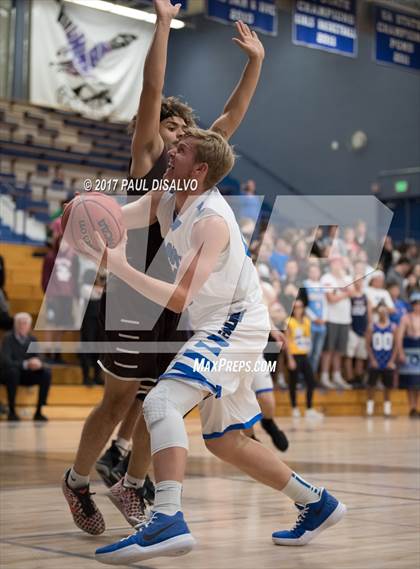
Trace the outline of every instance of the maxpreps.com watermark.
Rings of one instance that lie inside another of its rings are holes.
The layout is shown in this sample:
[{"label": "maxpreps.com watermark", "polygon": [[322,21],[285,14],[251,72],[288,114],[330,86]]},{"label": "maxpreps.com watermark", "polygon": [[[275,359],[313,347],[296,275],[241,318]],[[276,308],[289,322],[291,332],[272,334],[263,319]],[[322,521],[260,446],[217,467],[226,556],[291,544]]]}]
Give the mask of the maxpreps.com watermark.
[{"label": "maxpreps.com watermark", "polygon": [[131,178],[126,178],[120,179],[116,178],[110,179],[90,179],[88,178],[83,181],[83,189],[87,192],[95,192],[118,193],[124,194],[128,192],[133,193],[133,192],[144,193],[151,191],[190,191],[195,192],[198,188],[198,181],[195,179],[177,180],[155,179],[149,181],[144,178],[135,179]]},{"label": "maxpreps.com watermark", "polygon": [[276,361],[267,361],[264,359],[258,359],[257,361],[251,360],[229,360],[225,358],[221,358],[217,361],[213,362],[205,358],[194,360],[193,368],[194,372],[200,373],[213,371],[218,372],[231,372],[238,373],[244,371],[248,373],[274,373],[276,369]]}]

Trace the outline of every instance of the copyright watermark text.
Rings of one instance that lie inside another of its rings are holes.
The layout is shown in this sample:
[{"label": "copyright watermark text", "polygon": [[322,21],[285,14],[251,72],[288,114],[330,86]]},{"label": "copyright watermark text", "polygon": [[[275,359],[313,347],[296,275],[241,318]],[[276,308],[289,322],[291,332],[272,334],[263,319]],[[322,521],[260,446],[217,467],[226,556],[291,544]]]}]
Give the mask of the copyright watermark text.
[{"label": "copyright watermark text", "polygon": [[218,360],[213,362],[205,358],[194,360],[193,368],[194,372],[198,372],[200,373],[212,371],[221,372],[232,372],[237,373],[243,371],[248,373],[275,372],[277,361],[268,361],[264,359],[258,359],[257,361],[249,360],[230,360],[225,358],[221,358]]},{"label": "copyright watermark text", "polygon": [[141,193],[145,193],[149,191],[190,191],[195,192],[198,188],[198,181],[195,179],[177,180],[157,179],[149,181],[144,178],[137,179],[129,178],[117,179],[119,178],[107,179],[99,179],[101,178],[91,179],[88,178],[83,181],[83,189],[87,192],[101,192],[123,194],[136,192]]}]

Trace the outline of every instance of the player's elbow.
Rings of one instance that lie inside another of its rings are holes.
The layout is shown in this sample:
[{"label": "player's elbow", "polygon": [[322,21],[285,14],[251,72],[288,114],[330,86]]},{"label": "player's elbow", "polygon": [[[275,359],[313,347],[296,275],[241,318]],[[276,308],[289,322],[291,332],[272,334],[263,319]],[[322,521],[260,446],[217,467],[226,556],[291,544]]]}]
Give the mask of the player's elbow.
[{"label": "player's elbow", "polygon": [[182,312],[183,310],[180,304],[170,301],[168,304],[167,308],[173,312],[177,314],[183,313]]},{"label": "player's elbow", "polygon": [[234,108],[230,109],[229,113],[227,114],[227,118],[226,122],[227,122],[230,129],[235,129],[235,130],[239,127],[243,120],[246,114],[249,105],[242,103],[244,102],[239,102]]},{"label": "player's elbow", "polygon": [[182,289],[177,289],[171,298],[168,304],[168,308],[172,311],[179,314],[183,312],[186,306],[187,302],[187,296],[186,292]]}]

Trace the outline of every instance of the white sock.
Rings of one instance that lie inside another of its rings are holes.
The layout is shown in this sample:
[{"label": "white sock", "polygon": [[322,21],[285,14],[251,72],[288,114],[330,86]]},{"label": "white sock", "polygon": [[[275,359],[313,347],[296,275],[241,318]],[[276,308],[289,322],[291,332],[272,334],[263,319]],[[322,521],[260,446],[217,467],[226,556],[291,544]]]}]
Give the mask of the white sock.
[{"label": "white sock", "polygon": [[173,515],[180,511],[181,511],[181,504],[182,484],[179,482],[171,480],[167,481],[158,482],[155,487],[155,501],[152,510],[155,512],[159,512],[168,515]]},{"label": "white sock", "polygon": [[119,450],[123,458],[127,455],[130,448],[130,441],[127,440],[121,437],[117,437],[115,441],[115,443]]},{"label": "white sock", "polygon": [[129,475],[127,472],[124,477],[123,486],[127,488],[132,488],[137,489],[141,488],[144,484],[145,480],[143,479],[138,479]]},{"label": "white sock", "polygon": [[83,476],[78,474],[74,469],[74,467],[72,467],[70,471],[69,475],[67,479],[67,483],[70,488],[75,489],[85,487],[89,485],[89,476]]},{"label": "white sock", "polygon": [[286,495],[296,503],[304,505],[316,502],[320,500],[322,489],[311,485],[295,473],[293,472],[289,481],[282,491]]},{"label": "white sock", "polygon": [[374,410],[374,400],[368,400],[366,404],[366,408],[367,414],[373,414]]},{"label": "white sock", "polygon": [[342,381],[343,379],[343,378],[340,371],[334,371],[333,374],[333,381]]},{"label": "white sock", "polygon": [[384,404],[384,415],[391,415],[392,405],[391,406],[391,401],[385,401]]},{"label": "white sock", "polygon": [[328,382],[329,382],[329,373],[327,372],[322,372],[321,375],[321,381]]}]

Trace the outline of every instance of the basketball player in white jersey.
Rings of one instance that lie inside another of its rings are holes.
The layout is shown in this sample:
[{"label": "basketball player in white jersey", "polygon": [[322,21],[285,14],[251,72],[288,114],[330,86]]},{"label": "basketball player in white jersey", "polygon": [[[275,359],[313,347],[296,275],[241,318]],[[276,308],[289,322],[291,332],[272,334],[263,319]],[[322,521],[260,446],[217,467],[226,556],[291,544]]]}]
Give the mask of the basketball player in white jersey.
[{"label": "basketball player in white jersey", "polygon": [[[188,449],[188,441],[183,418],[195,405],[199,404],[203,434],[208,449],[218,457],[236,466],[257,480],[283,492],[296,503],[301,511],[293,529],[273,533],[273,542],[282,545],[304,545],[324,529],[336,523],[344,516],[346,508],[323,488],[312,486],[297,475],[271,451],[242,433],[242,429],[252,425],[259,415],[259,407],[251,386],[252,376],[243,372],[241,365],[246,361],[252,364],[260,355],[267,341],[270,324],[267,310],[263,302],[258,278],[232,211],[215,186],[234,166],[234,155],[232,149],[223,137],[215,132],[191,129],[171,152],[165,179],[178,185],[179,191],[167,192],[152,192],[136,202],[124,218],[127,228],[145,226],[157,219],[162,229],[169,261],[176,270],[175,283],[162,282],[130,267],[125,254],[125,239],[114,249],[106,251],[108,269],[140,293],[175,312],[188,311],[195,334],[183,347],[145,399],[143,410],[150,437],[156,485],[156,499],[150,519],[133,535],[114,544],[97,549],[96,558],[105,564],[124,565],[156,557],[181,555],[189,552],[196,545],[182,514],[181,495]],[[208,371],[199,374],[193,370],[196,360],[208,362]],[[233,371],[227,373],[219,370],[221,357],[232,363]],[[197,191],[182,191],[192,179],[197,183]],[[88,255],[94,252],[80,242]]]},{"label": "basketball player in white jersey", "polygon": [[[139,331],[121,322],[129,320],[133,312],[141,313],[146,317],[151,310],[146,300],[117,279],[114,287],[107,286],[107,298],[114,298],[102,312],[104,326],[106,311],[114,322],[120,323],[117,329],[106,331],[106,342],[117,344],[118,352],[112,351],[101,358],[101,364],[107,376],[103,400],[92,412],[85,423],[74,464],[66,472],[61,485],[76,526],[90,534],[99,535],[105,531],[105,521],[90,492],[89,474],[107,440],[133,400],[139,384],[143,395],[153,384],[171,360],[168,354],[134,353],[126,344],[139,339]],[[130,175],[135,178],[145,177],[149,180],[148,184],[161,179],[167,167],[169,147],[176,143],[185,126],[192,123],[191,109],[173,100],[162,101],[170,23],[178,13],[180,5],[173,6],[169,0],[154,0],[157,22],[151,45],[145,61],[143,85],[132,142],[132,156]],[[256,34],[241,22],[237,22],[237,36],[233,41],[247,56],[247,61],[240,79],[224,107],[223,111],[210,128],[221,133],[228,139],[240,125],[247,111],[259,79],[264,53],[264,49]],[[133,444],[136,450],[131,456],[127,474],[121,484],[111,489],[110,497],[131,523],[138,523],[143,516],[144,506],[143,494],[145,479],[150,460],[148,449],[148,432],[140,414],[133,433]],[[131,234],[128,243],[129,256],[142,267],[149,257],[153,258],[160,245],[160,231],[157,223],[148,227],[147,252],[143,249],[135,232]],[[142,341],[172,341],[178,324],[176,314],[166,311],[151,330],[142,330]],[[130,213],[133,204],[126,205]],[[166,366],[161,367],[166,358]]]}]

